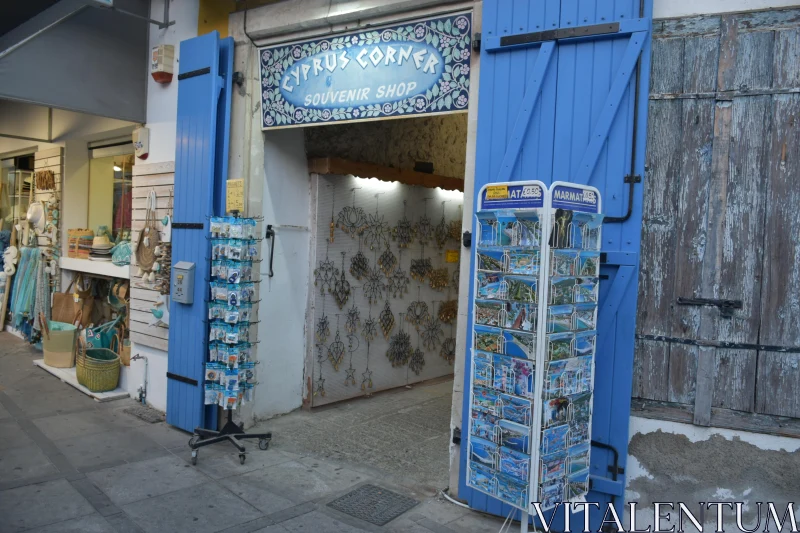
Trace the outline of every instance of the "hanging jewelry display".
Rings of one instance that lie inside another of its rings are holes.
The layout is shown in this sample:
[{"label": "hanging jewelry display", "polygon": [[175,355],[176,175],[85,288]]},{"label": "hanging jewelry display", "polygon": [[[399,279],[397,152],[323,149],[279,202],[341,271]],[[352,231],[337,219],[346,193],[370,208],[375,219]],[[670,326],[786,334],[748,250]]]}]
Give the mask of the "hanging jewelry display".
[{"label": "hanging jewelry display", "polygon": [[375,339],[377,335],[378,321],[372,317],[370,312],[369,318],[366,320],[362,329],[362,335],[369,345],[369,341],[370,342]]},{"label": "hanging jewelry display", "polygon": [[450,275],[448,269],[445,267],[441,267],[443,268],[434,269],[430,272],[429,277],[429,286],[433,289],[441,292],[443,290],[448,287],[450,279]]},{"label": "hanging jewelry display", "polygon": [[[409,334],[405,332],[400,328],[396,334],[391,337],[386,355],[393,367],[399,367],[407,364],[412,354],[411,338]],[[401,324],[402,322],[402,313],[401,315]]]},{"label": "hanging jewelry display", "polygon": [[349,367],[346,371],[346,376],[344,382],[346,386],[352,385],[355,386],[356,382],[355,375],[356,369],[353,368],[352,363],[353,354],[358,348],[360,344],[356,335],[347,335],[348,342],[349,362]]},{"label": "hanging jewelry display", "polygon": [[381,299],[383,299],[387,286],[384,282],[384,276],[377,266],[370,269],[370,270],[363,287],[365,296],[370,304],[374,303]]},{"label": "hanging jewelry display", "polygon": [[339,315],[337,313],[337,331],[335,335],[334,340],[329,346],[327,352],[327,356],[335,371],[338,371],[338,368],[342,361],[344,356],[345,348],[344,343],[341,341],[338,320]]},{"label": "hanging jewelry display", "polygon": [[403,211],[403,218],[397,222],[396,226],[392,230],[392,236],[394,240],[396,240],[400,249],[409,247],[413,240],[415,231],[406,215],[406,199],[402,202],[404,206]]},{"label": "hanging jewelry display", "polygon": [[379,315],[379,323],[384,336],[388,340],[391,333],[395,325],[395,319],[391,309],[389,300],[387,299],[383,310]]},{"label": "hanging jewelry display", "polygon": [[460,217],[459,219],[450,221],[448,231],[448,239],[458,242],[461,236],[461,222]]},{"label": "hanging jewelry display", "polygon": [[327,248],[326,246],[326,256],[325,260],[320,260],[318,267],[314,271],[315,278],[314,285],[319,286],[321,295],[327,289],[330,293],[338,275],[338,269],[335,268],[335,264],[329,258]]},{"label": "hanging jewelry display", "polygon": [[388,279],[393,274],[394,269],[398,262],[397,258],[391,250],[388,241],[385,250],[378,259],[378,265],[386,276]]},{"label": "hanging jewelry display", "polygon": [[407,309],[406,320],[411,323],[417,328],[426,320],[430,313],[427,303],[419,299],[419,286],[418,288],[418,300],[410,303]]},{"label": "hanging jewelry display", "polygon": [[400,257],[397,267],[389,278],[388,288],[388,292],[390,292],[394,298],[402,298],[408,291],[408,287],[410,280],[406,271],[402,270],[400,263],[402,259],[402,250],[400,250]]},{"label": "hanging jewelry display", "polygon": [[325,296],[323,293],[323,303],[321,313],[321,315],[318,320],[315,329],[315,337],[318,342],[323,344],[326,343],[327,339],[330,335],[329,322],[328,316],[324,314],[325,300]]},{"label": "hanging jewelry display", "polygon": [[370,342],[368,339],[367,344],[367,363],[366,370],[360,375],[362,376],[361,389],[363,391],[370,387],[370,389],[374,386],[371,378],[372,372],[369,367]]},{"label": "hanging jewelry display", "polygon": [[362,253],[361,246],[361,238],[359,235],[359,247],[358,251],[351,259],[350,272],[353,277],[359,281],[369,273],[369,262],[367,257]]},{"label": "hanging jewelry display", "polygon": [[449,337],[443,341],[439,353],[439,355],[444,359],[451,365],[453,364],[455,359],[456,341],[454,337]]},{"label": "hanging jewelry display", "polygon": [[440,304],[439,309],[438,316],[439,320],[443,323],[450,324],[456,319],[457,313],[458,304],[457,300],[446,300]]},{"label": "hanging jewelry display", "polygon": [[345,264],[345,258],[346,252],[342,251],[342,267],[340,276],[334,284],[334,287],[332,293],[339,308],[341,310],[349,299],[351,292],[351,288],[350,283],[346,280],[344,264]]},{"label": "hanging jewelry display", "polygon": [[318,344],[318,359],[320,367],[318,377],[314,384],[313,393],[314,396],[325,396],[325,392],[324,385],[325,380],[322,376],[322,361],[324,360],[323,351],[323,345]]},{"label": "hanging jewelry display", "polygon": [[424,281],[433,269],[430,258],[423,257],[424,255],[424,245],[422,245],[420,254],[421,256],[418,260],[412,259],[411,262],[410,273],[412,278],[420,282]]},{"label": "hanging jewelry display", "polygon": [[364,244],[368,246],[371,251],[384,245],[388,246],[390,229],[388,224],[385,220],[384,216],[379,214],[378,209],[378,203],[379,195],[385,193],[376,193],[376,210],[374,215],[368,215],[367,225],[364,231]]},{"label": "hanging jewelry display", "polygon": [[355,206],[355,190],[362,188],[360,187],[351,188],[353,199],[353,205],[342,208],[337,217],[337,223],[340,229],[349,235],[352,239],[357,235],[361,235],[367,226],[367,218],[363,208]]},{"label": "hanging jewelry display", "polygon": [[418,334],[417,347],[412,351],[408,364],[408,369],[412,371],[417,375],[419,375],[425,363],[424,353],[419,346],[421,334],[418,329]]},{"label": "hanging jewelry display", "polygon": [[421,216],[414,228],[414,232],[420,244],[423,245],[427,244],[432,238],[433,229],[431,221],[427,215],[427,202],[430,198],[424,199],[425,205],[425,212],[422,217]]},{"label": "hanging jewelry display", "polygon": [[442,216],[440,221],[434,229],[434,238],[438,247],[441,249],[443,249],[449,237],[449,227],[446,221],[445,216],[445,200],[442,203]]},{"label": "hanging jewelry display", "polygon": [[352,307],[347,311],[345,329],[348,334],[352,335],[356,334],[357,328],[361,324],[360,317],[360,310],[355,306],[355,302],[354,300]]},{"label": "hanging jewelry display", "polygon": [[434,350],[441,341],[440,337],[444,335],[441,324],[436,314],[434,305],[434,312],[427,317],[422,324],[421,332],[420,334],[423,340],[423,346],[429,350]]}]

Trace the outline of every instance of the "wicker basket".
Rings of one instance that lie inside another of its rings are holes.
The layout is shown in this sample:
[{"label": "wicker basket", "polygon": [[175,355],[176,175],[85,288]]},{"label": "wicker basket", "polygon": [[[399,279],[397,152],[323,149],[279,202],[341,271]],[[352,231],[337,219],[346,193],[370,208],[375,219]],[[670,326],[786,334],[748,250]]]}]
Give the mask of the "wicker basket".
[{"label": "wicker basket", "polygon": [[89,251],[93,242],[94,232],[88,229],[68,229],[68,258],[81,258],[88,259]]},{"label": "wicker basket", "polygon": [[45,365],[58,368],[70,368],[75,365],[75,348],[77,332],[77,328],[71,324],[45,320],[42,314],[40,318],[43,327],[43,343],[44,361]]},{"label": "wicker basket", "polygon": [[78,382],[93,392],[105,392],[115,389],[118,384],[120,372],[120,357],[111,350],[100,348],[87,349],[82,341],[76,357],[76,373]]}]

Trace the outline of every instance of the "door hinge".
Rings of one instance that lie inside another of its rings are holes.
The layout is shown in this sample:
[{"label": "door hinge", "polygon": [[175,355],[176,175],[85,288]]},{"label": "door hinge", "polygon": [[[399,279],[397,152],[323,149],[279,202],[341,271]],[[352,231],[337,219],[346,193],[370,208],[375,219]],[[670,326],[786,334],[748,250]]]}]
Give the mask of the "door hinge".
[{"label": "door hinge", "polygon": [[642,179],[640,175],[626,175],[624,178],[624,183],[628,184],[632,183],[636,184],[637,183],[641,183]]},{"label": "door hinge", "polygon": [[481,34],[480,32],[476,32],[473,37],[472,43],[472,47],[473,51],[478,52],[480,52],[481,44]]},{"label": "door hinge", "polygon": [[734,309],[742,309],[743,305],[742,300],[713,299],[705,298],[690,298],[678,297],[676,302],[680,305],[703,306],[717,306],[720,310],[720,316],[727,318],[732,318],[734,314]]},{"label": "door hinge", "polygon": [[522,45],[547,41],[585,37],[617,33],[621,30],[618,22],[593,25],[579,26],[571,28],[563,28],[552,30],[504,36],[500,38],[500,45],[501,47]]},{"label": "door hinge", "polygon": [[452,434],[452,443],[456,445],[460,445],[461,443],[462,438],[461,429],[459,428],[454,428]]},{"label": "door hinge", "polygon": [[470,231],[464,231],[462,237],[462,243],[465,248],[469,248],[471,247],[472,239],[472,235]]}]

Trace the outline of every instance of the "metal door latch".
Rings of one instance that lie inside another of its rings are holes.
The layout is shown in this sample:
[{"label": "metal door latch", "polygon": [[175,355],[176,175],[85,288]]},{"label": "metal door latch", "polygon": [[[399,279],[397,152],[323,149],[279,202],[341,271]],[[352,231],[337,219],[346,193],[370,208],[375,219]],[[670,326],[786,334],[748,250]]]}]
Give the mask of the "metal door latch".
[{"label": "metal door latch", "polygon": [[711,299],[705,298],[690,298],[678,297],[676,302],[680,305],[707,306],[717,306],[720,310],[720,315],[725,318],[732,318],[735,309],[742,309],[743,305],[742,300]]}]

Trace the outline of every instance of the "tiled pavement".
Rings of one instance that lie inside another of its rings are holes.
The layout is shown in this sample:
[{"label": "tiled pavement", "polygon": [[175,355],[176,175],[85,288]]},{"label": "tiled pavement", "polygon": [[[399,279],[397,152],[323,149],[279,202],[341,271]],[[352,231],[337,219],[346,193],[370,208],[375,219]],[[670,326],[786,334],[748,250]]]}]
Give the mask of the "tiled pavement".
[{"label": "tiled pavement", "polygon": [[[97,403],[31,364],[40,354],[8,333],[0,333],[0,533],[25,531],[46,532],[201,532],[232,531],[246,533],[401,531],[432,533],[498,531],[502,521],[463,509],[436,496],[436,489],[446,485],[450,382],[387,393],[314,413],[299,411],[262,424],[276,434],[269,450],[251,452],[243,466],[231,446],[219,445],[201,449],[197,467],[189,464],[188,435],[163,423],[149,424],[122,412],[132,401]],[[325,504],[363,483],[374,483],[415,498],[422,503],[381,528],[332,510]]]}]

